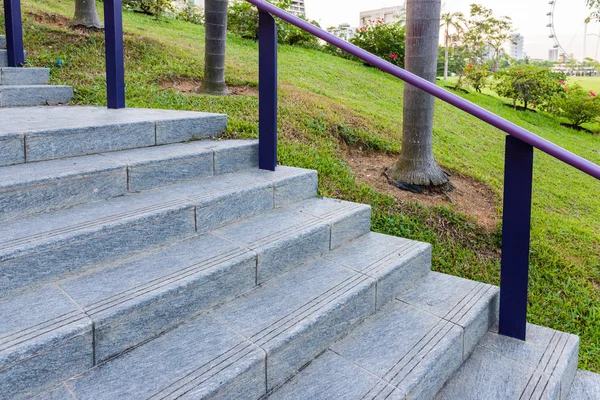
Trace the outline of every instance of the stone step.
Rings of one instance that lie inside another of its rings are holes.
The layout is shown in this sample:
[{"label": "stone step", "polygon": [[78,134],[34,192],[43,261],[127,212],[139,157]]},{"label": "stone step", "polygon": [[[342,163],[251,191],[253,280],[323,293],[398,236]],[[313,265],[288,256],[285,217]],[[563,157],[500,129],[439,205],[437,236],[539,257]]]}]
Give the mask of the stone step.
[{"label": "stone step", "polygon": [[0,107],[25,107],[45,105],[51,105],[66,104],[70,102],[73,96],[73,89],[71,86],[49,85],[13,85],[7,86],[0,86]]},{"label": "stone step", "polygon": [[[321,258],[316,258],[187,323],[119,357],[98,366],[82,376],[68,380],[50,394],[46,393],[39,398],[65,398],[67,392],[81,399],[93,399],[184,398],[211,398],[218,392],[221,398],[243,399],[258,398],[265,395],[267,389],[282,382],[324,349],[334,340],[358,322],[375,311],[377,281],[364,274]],[[397,239],[396,269],[422,268],[423,259],[430,258],[430,245]],[[371,259],[365,258],[364,270],[368,264],[390,263],[385,257],[371,253]],[[348,245],[355,249],[355,243],[341,245],[340,252]]]},{"label": "stone step", "polygon": [[[68,365],[62,379],[76,375],[91,367],[90,363],[98,364],[165,332],[203,311],[252,289],[256,285],[257,265],[264,262],[262,249],[250,250],[216,234],[196,236],[150,254],[76,277],[63,280],[6,300],[0,306],[0,315],[5,323],[4,332],[0,331],[0,371],[1,392],[17,394],[22,387],[43,387],[45,383],[57,383],[56,372],[52,365],[63,363]],[[314,218],[288,209],[280,209],[262,215],[262,224],[267,227],[277,221],[280,230],[294,231],[304,253],[298,257],[298,263],[312,255],[328,251],[328,236],[322,237],[321,232],[330,235],[328,220]],[[392,263],[397,270],[401,264],[423,269],[428,266],[428,246],[419,243],[397,240],[399,254]],[[271,241],[269,248],[273,256],[286,254],[290,248],[288,237],[284,235]],[[35,382],[26,382],[22,371],[35,371]],[[48,300],[59,305],[56,309],[49,306],[40,306],[40,302]],[[302,235],[296,228],[310,221],[314,228],[305,227]],[[316,230],[319,241],[304,240],[313,235]],[[49,347],[53,348],[38,356],[36,351]],[[46,379],[46,369],[51,369],[55,372]],[[271,262],[278,263],[280,258],[274,257]],[[358,245],[352,244],[348,249],[354,249]]]},{"label": "stone step", "polygon": [[[492,286],[432,272],[400,293],[377,313],[362,323],[345,337],[329,346],[329,350],[303,370],[288,383],[272,394],[269,399],[283,399],[314,398],[383,399],[431,399],[463,361],[495,320],[499,290]],[[463,399],[458,396],[453,399]]]},{"label": "stone step", "polygon": [[[2,44],[4,45],[0,47],[0,68],[4,67],[8,67],[8,53],[6,49],[6,41],[4,36],[3,41],[3,43],[2,43],[2,39],[0,39],[0,44]],[[26,55],[26,51],[24,51],[25,56]]]},{"label": "stone step", "polygon": [[227,124],[227,115],[196,112],[129,108],[114,110],[103,107],[22,107],[10,109],[0,113],[0,165],[8,165],[70,157],[184,142],[194,139],[213,137],[225,131]]},{"label": "stone step", "polygon": [[437,400],[462,398],[466,400],[487,398],[492,399],[567,399],[577,371],[579,340],[576,336],[533,325],[528,325],[527,342],[502,336],[491,331],[487,333],[470,356],[436,396]]},{"label": "stone step", "polygon": [[256,141],[221,141],[205,140],[200,141],[121,151],[117,152],[9,166],[0,168],[0,220],[19,218],[25,215],[53,210],[110,198],[126,194],[237,171],[256,167],[258,163],[258,146]]},{"label": "stone step", "polygon": [[5,222],[0,230],[0,298],[28,287],[57,279],[112,260],[116,260],[177,239],[208,231],[268,211],[278,204],[298,201],[316,195],[317,177],[314,171],[280,167],[276,173],[253,169],[116,198],[87,205]]},{"label": "stone step", "polygon": [[46,68],[13,68],[5,67],[0,69],[0,85],[44,85],[49,83],[50,77],[50,69]]},{"label": "stone step", "polygon": [[587,371],[579,370],[576,374],[575,378],[571,387],[570,393],[567,399],[570,400],[587,400],[600,399],[600,375]]},{"label": "stone step", "polygon": [[4,35],[0,35],[0,49],[6,49],[6,36]]}]

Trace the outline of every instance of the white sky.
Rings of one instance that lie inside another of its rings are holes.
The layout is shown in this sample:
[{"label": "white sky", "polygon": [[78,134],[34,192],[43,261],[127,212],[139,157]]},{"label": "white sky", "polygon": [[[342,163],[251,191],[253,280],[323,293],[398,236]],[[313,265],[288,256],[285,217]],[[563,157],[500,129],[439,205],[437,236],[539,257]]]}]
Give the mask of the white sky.
[{"label": "white sky", "polygon": [[[548,59],[548,50],[553,47],[553,41],[549,37],[548,18],[546,14],[551,10],[547,0],[444,0],[444,11],[450,12],[461,11],[467,15],[470,4],[474,2],[493,9],[495,16],[501,16],[505,15],[512,18],[515,29],[525,37],[525,52],[532,58]],[[342,23],[349,23],[353,26],[359,26],[359,12],[384,7],[400,5],[402,0],[305,0],[305,4],[308,18],[318,21],[325,28]],[[584,40],[584,21],[589,13],[584,0],[556,0],[555,25],[558,37],[563,47],[570,53],[574,53],[576,58],[581,59],[583,54]],[[596,58],[599,36],[588,36],[586,56]],[[600,23],[591,23],[588,28],[588,34],[600,35]]]}]

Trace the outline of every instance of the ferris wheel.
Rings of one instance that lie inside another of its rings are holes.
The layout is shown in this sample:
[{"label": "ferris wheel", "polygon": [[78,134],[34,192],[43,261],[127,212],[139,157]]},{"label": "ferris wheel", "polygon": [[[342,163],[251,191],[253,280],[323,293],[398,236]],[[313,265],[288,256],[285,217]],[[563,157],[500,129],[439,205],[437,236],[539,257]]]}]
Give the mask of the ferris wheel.
[{"label": "ferris wheel", "polygon": [[570,58],[566,50],[562,46],[556,34],[555,25],[555,12],[557,0],[549,0],[550,10],[547,14],[549,18],[549,22],[547,26],[551,32],[549,38],[553,39],[554,43],[553,49],[558,49],[560,54],[566,62]]}]

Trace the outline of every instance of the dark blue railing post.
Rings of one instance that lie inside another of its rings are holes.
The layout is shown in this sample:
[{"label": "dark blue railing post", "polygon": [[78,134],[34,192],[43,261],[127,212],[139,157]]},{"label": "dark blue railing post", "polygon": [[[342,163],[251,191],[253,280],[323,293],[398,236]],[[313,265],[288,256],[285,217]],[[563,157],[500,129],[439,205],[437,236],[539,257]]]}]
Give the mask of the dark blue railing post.
[{"label": "dark blue railing post", "polygon": [[502,241],[500,310],[499,323],[499,334],[522,340],[526,340],[527,308],[531,218],[533,166],[534,151],[532,146],[512,136],[506,136],[504,196],[504,206]]},{"label": "dark blue railing post", "polygon": [[8,62],[8,67],[22,67],[25,63],[22,28],[21,11],[20,0],[4,0],[4,8],[6,32],[6,38]]},{"label": "dark blue railing post", "polygon": [[274,171],[277,165],[277,53],[277,29],[274,18],[268,13],[261,10],[259,13],[259,168],[261,169]]},{"label": "dark blue railing post", "polygon": [[122,7],[122,0],[105,0],[104,4],[106,63],[107,101],[108,108],[114,109],[125,108],[125,103],[124,63],[123,42]]}]

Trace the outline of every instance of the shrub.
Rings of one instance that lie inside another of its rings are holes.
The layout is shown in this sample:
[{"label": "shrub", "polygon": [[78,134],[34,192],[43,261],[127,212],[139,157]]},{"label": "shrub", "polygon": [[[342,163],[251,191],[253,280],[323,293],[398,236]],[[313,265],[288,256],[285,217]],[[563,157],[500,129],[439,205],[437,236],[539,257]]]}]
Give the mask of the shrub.
[{"label": "shrub", "polygon": [[464,70],[464,76],[467,84],[473,87],[477,92],[481,93],[481,89],[486,86],[486,81],[487,77],[491,75],[490,71],[487,68],[474,66],[473,64],[468,64]]},{"label": "shrub", "polygon": [[123,0],[123,6],[129,9],[146,14],[156,16],[161,16],[168,12],[174,12],[173,4],[171,0]]},{"label": "shrub", "polygon": [[564,86],[564,95],[556,97],[553,101],[553,114],[566,118],[570,122],[572,126],[578,127],[584,123],[591,122],[600,116],[600,98],[592,91],[587,91],[577,84],[568,86],[561,81]]},{"label": "shrub", "polygon": [[404,68],[405,46],[405,28],[402,22],[392,23],[386,23],[381,19],[376,21],[372,21],[367,25],[357,29],[355,36],[349,40],[351,43],[394,64]]},{"label": "shrub", "polygon": [[[258,31],[259,25],[257,8],[245,1],[236,0],[230,3],[228,14],[228,30],[233,33],[244,38],[254,40],[258,40]],[[284,44],[314,48],[319,47],[319,41],[315,36],[277,18],[275,18],[278,30],[278,40],[280,44]],[[275,0],[270,2],[279,8],[286,9],[292,5],[292,0]],[[314,21],[310,21],[314,25],[319,25]]]},{"label": "shrub", "polygon": [[548,109],[552,107],[551,102],[554,96],[563,92],[563,88],[559,82],[565,76],[553,72],[545,68],[529,65],[523,66],[515,66],[505,70],[501,71],[496,74],[497,82],[495,86],[495,90],[500,96],[512,99],[515,108],[520,101],[526,109],[530,105],[534,105],[542,109]]},{"label": "shrub", "polygon": [[193,0],[185,0],[175,15],[176,19],[200,25],[204,23],[204,17],[203,10],[195,4]]}]

